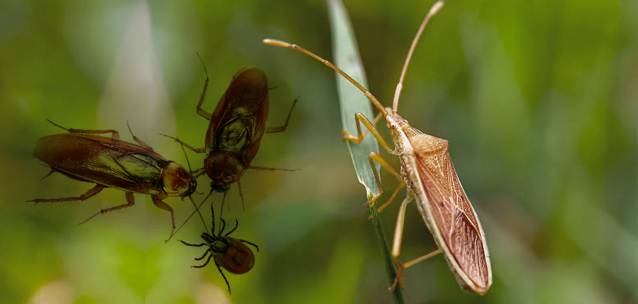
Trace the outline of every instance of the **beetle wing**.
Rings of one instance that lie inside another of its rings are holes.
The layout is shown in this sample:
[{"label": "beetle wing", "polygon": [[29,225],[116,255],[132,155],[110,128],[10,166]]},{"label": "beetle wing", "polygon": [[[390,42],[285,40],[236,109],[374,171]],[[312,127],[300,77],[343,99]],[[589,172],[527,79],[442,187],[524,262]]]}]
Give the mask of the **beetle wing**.
[{"label": "beetle wing", "polygon": [[[246,132],[246,146],[242,149],[244,152],[244,159],[248,164],[256,154],[258,150],[261,138],[265,130],[265,125],[268,115],[268,88],[267,79],[263,71],[256,69],[241,69],[233,78],[228,88],[220,100],[212,116],[207,133],[206,142],[206,149],[208,153],[215,148],[225,127],[240,120]],[[242,130],[238,133],[244,133]]]},{"label": "beetle wing", "polygon": [[415,152],[415,162],[427,202],[421,202],[420,208],[428,209],[424,213],[430,217],[428,225],[455,274],[463,287],[477,293],[485,293],[491,285],[491,268],[483,231],[477,216],[459,180],[448,152],[448,141],[418,132],[419,134],[409,137]]},{"label": "beetle wing", "polygon": [[88,181],[110,187],[141,193],[159,194],[161,185],[161,169],[168,161],[158,154],[146,148],[117,139],[94,135],[76,134],[58,134],[40,138],[37,142],[34,152],[35,156],[57,170],[72,178],[84,181]]}]

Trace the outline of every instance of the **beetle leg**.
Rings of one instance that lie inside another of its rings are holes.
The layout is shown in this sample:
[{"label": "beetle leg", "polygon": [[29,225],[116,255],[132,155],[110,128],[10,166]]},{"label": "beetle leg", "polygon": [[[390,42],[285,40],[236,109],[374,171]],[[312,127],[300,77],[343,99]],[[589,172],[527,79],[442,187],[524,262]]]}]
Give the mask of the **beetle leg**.
[{"label": "beetle leg", "polygon": [[183,145],[193,151],[197,153],[203,153],[205,152],[205,148],[194,148],[191,146],[185,143],[179,139],[175,137],[170,136],[160,133],[160,135],[170,138]]},{"label": "beetle leg", "polygon": [[229,293],[230,295],[231,291],[229,283],[221,269],[218,263],[215,260],[215,263],[220,273],[224,279],[228,287]]},{"label": "beetle leg", "polygon": [[186,242],[182,240],[179,241],[188,246],[199,247],[206,245],[206,243],[198,244],[191,244]]},{"label": "beetle leg", "polygon": [[205,256],[209,253],[213,254],[212,253],[210,248],[208,249],[207,250],[202,257],[198,258],[195,258],[195,260],[201,260],[205,257],[207,257]]},{"label": "beetle leg", "polygon": [[201,168],[196,170],[192,172],[191,176],[193,177],[191,178],[197,179],[197,178],[205,173],[204,167]]},{"label": "beetle leg", "polygon": [[[349,141],[356,143],[361,143],[365,136],[370,132],[384,148],[391,154],[396,154],[389,146],[385,140],[381,136],[379,132],[375,126],[382,116],[381,112],[376,116],[373,122],[371,122],[361,113],[355,113],[355,118],[357,129],[357,137],[353,136],[345,129],[342,130],[343,135],[343,139]],[[362,133],[361,128],[361,123],[368,129]]]},{"label": "beetle leg", "polygon": [[253,243],[242,239],[237,239],[240,241],[251,245],[255,247],[258,252],[259,250],[258,246]]},{"label": "beetle leg", "polygon": [[209,113],[202,109],[201,106],[202,105],[205,98],[206,93],[208,84],[209,83],[209,79],[206,68],[201,58],[198,53],[198,56],[204,68],[206,76],[205,85],[198,104],[197,107],[197,113],[201,116],[210,121],[212,118],[212,113]]},{"label": "beetle leg", "polygon": [[152,147],[145,143],[133,134],[133,133],[127,120],[127,126],[131,135],[136,142],[142,146],[146,148],[152,150],[150,151],[154,151]]},{"label": "beetle leg", "polygon": [[299,98],[299,97],[295,99],[291,107],[287,117],[284,125],[283,126],[275,127],[268,127],[265,132],[268,133],[276,133],[285,131],[288,125],[291,114]]},{"label": "beetle leg", "polygon": [[191,266],[194,268],[202,268],[206,266],[209,262],[210,260],[213,256],[212,252],[211,255],[210,254],[207,260],[203,265],[197,266]]},{"label": "beetle leg", "polygon": [[379,194],[376,195],[365,204],[368,207],[372,206],[376,201],[379,198],[385,193],[384,189],[380,179],[379,173],[376,168],[374,164],[375,161],[383,168],[388,171],[401,181],[392,195],[388,201],[381,206],[378,210],[378,212],[382,212],[392,201],[396,196],[400,190],[406,186],[405,182],[399,174],[382,158],[380,154],[373,152],[369,153],[369,161],[376,181],[379,186]]},{"label": "beetle leg", "polygon": [[100,214],[103,214],[112,211],[135,205],[134,204],[134,199],[133,192],[126,192],[126,198],[128,202],[127,204],[124,204],[105,209],[103,209],[79,224],[81,225],[82,224],[88,221],[94,217]]},{"label": "beetle leg", "polygon": [[158,208],[168,211],[171,213],[172,224],[173,226],[173,231],[175,228],[175,222],[174,218],[173,209],[168,205],[154,195],[151,195],[153,202]]},{"label": "beetle leg", "polygon": [[[63,198],[53,199],[36,199],[28,201],[26,202],[33,202],[37,203],[44,202],[55,202],[70,201],[74,201],[78,200],[83,201],[95,195],[105,188],[105,186],[97,184],[96,186],[85,193],[78,197]],[[47,175],[47,176],[51,174],[55,169]]]},{"label": "beetle leg", "polygon": [[78,133],[95,134],[99,134],[112,133],[112,138],[119,138],[119,132],[111,129],[107,130],[94,130],[76,129],[70,128],[72,129],[68,129],[61,126],[52,122],[52,121],[47,119],[50,123],[71,133]]}]

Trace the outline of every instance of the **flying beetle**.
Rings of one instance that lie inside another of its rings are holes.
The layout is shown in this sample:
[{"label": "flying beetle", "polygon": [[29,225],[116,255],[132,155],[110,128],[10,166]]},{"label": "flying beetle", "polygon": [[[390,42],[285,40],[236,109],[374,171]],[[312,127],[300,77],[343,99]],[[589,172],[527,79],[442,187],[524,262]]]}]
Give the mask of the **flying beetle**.
[{"label": "flying beetle", "polygon": [[197,107],[197,114],[210,121],[206,135],[204,148],[195,148],[183,142],[177,138],[164,135],[171,138],[197,153],[207,153],[203,168],[194,171],[195,179],[205,172],[211,179],[211,191],[226,193],[230,189],[230,185],[237,181],[243,207],[243,196],[241,190],[240,179],[246,169],[295,171],[293,170],[279,169],[256,166],[250,164],[258,151],[263,133],[276,133],[285,131],[297,100],[296,98],[293,103],[283,126],[266,128],[265,124],[268,117],[269,106],[268,85],[267,77],[262,70],[255,68],[250,69],[242,68],[234,76],[227,90],[222,96],[213,113],[208,113],[201,107],[205,98],[209,80],[206,68],[202,61],[206,75],[205,85]]},{"label": "flying beetle", "polygon": [[[97,215],[124,208],[134,205],[134,193],[150,194],[153,202],[156,206],[171,213],[172,225],[175,230],[175,222],[172,208],[162,201],[168,197],[190,197],[196,189],[197,185],[196,180],[179,164],[173,161],[167,160],[134,135],[129,126],[129,131],[137,144],[130,143],[119,139],[119,132],[114,130],[96,130],[68,129],[47,120],[52,124],[69,132],[65,134],[58,134],[46,136],[39,139],[34,150],[34,155],[49,166],[51,170],[45,177],[57,172],[79,181],[95,183],[95,187],[78,197],[74,197],[51,199],[36,199],[28,201],[38,203],[44,202],[83,201],[97,194],[105,188],[114,188],[124,191],[128,203],[101,210],[80,224],[84,223]],[[96,135],[111,133],[111,137]]]},{"label": "flying beetle", "polygon": [[238,221],[236,219],[236,226],[226,234],[222,235],[225,229],[225,221],[221,218],[222,226],[216,236],[215,233],[215,218],[213,204],[211,204],[212,222],[211,235],[206,232],[202,233],[201,237],[206,242],[199,244],[191,244],[184,241],[180,240],[184,245],[196,247],[207,246],[208,248],[200,258],[194,258],[198,261],[204,259],[208,254],[208,258],[203,265],[195,266],[191,266],[194,268],[201,268],[207,266],[212,257],[220,273],[224,279],[228,287],[229,293],[231,293],[230,285],[221,268],[224,268],[230,272],[236,274],[242,274],[251,270],[255,261],[253,252],[244,243],[254,246],[257,251],[259,251],[258,246],[246,240],[229,237],[229,235],[237,229],[238,225]]},{"label": "flying beetle", "polygon": [[[444,2],[435,3],[423,21],[410,48],[395,92],[392,108],[384,108],[377,98],[351,77],[328,61],[297,45],[277,40],[265,39],[266,44],[294,49],[320,61],[341,75],[363,92],[380,113],[372,122],[359,112],[355,114],[357,125],[357,136],[353,136],[343,129],[344,140],[360,143],[367,134],[371,133],[388,152],[399,157],[401,168],[399,175],[379,154],[372,152],[368,157],[381,192],[365,204],[371,207],[384,192],[378,173],[374,165],[374,161],[398,178],[401,182],[388,201],[379,208],[379,213],[391,202],[401,189],[407,187],[407,195],[401,204],[396,225],[392,251],[392,255],[398,268],[397,275],[390,289],[394,290],[398,281],[403,288],[403,270],[442,252],[461,287],[467,291],[483,294],[489,290],[492,282],[492,275],[489,254],[483,230],[475,211],[462,187],[448,153],[448,141],[424,133],[410,126],[408,122],[397,113],[399,99],[405,74],[417,42],[430,18],[442,8]],[[405,263],[399,262],[406,205],[414,199],[423,218],[440,249]],[[374,126],[384,116],[395,146],[392,150]],[[368,129],[365,133],[361,133],[361,123]]]}]

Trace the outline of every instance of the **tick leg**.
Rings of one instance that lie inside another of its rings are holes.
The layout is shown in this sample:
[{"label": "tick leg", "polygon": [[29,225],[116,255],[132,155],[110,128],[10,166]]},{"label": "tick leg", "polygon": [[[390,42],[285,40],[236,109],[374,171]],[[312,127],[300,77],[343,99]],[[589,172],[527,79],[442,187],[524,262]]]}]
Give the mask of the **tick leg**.
[{"label": "tick leg", "polygon": [[197,266],[191,266],[194,268],[202,268],[206,266],[209,262],[213,255],[212,253],[211,256],[210,254],[207,260],[203,265]]},{"label": "tick leg", "polygon": [[185,143],[179,139],[175,137],[173,137],[163,134],[160,133],[160,135],[170,138],[183,145],[193,151],[197,153],[203,153],[205,152],[205,148],[194,148],[191,146]]},{"label": "tick leg", "polygon": [[126,192],[126,198],[128,202],[128,203],[105,209],[103,209],[99,212],[90,217],[84,221],[80,223],[80,225],[88,221],[94,217],[100,214],[103,214],[112,211],[132,206],[134,205],[134,199],[133,192]]},{"label": "tick leg", "polygon": [[206,68],[201,57],[197,54],[204,68],[206,76],[205,85],[198,104],[197,107],[197,113],[201,116],[210,121],[212,117],[212,113],[209,113],[202,109],[201,106],[202,105],[205,98],[206,93],[208,84],[209,83],[209,79]]},{"label": "tick leg", "polygon": [[285,131],[288,125],[291,114],[299,98],[299,97],[295,99],[291,107],[285,122],[285,125],[277,127],[269,127],[266,129],[266,133],[276,133]]},{"label": "tick leg", "polygon": [[[357,129],[357,136],[352,136],[347,130],[343,129],[342,132],[344,134],[343,139],[349,141],[357,143],[361,143],[365,136],[370,132],[385,149],[391,154],[396,154],[389,146],[386,142],[381,136],[379,132],[375,126],[383,115],[380,113],[375,117],[374,122],[370,122],[362,113],[355,113],[355,118]],[[361,128],[361,123],[368,129],[362,133]]]},{"label": "tick leg", "polygon": [[249,166],[248,169],[260,170],[277,171],[296,171],[300,169],[289,169],[273,168],[257,166]]},{"label": "tick leg", "polygon": [[238,221],[236,218],[236,225],[232,230],[225,234],[225,236],[228,236],[229,235],[237,229],[238,225]]},{"label": "tick leg", "polygon": [[383,186],[381,182],[379,173],[374,165],[375,161],[383,168],[395,176],[401,182],[388,201],[381,206],[378,211],[379,212],[383,211],[392,201],[401,189],[405,187],[405,182],[399,174],[377,153],[371,152],[369,155],[369,161],[375,177],[376,182],[379,186],[379,194],[375,195],[372,199],[365,204],[368,207],[373,206],[377,199],[381,197],[385,193]]},{"label": "tick leg", "polygon": [[52,122],[52,121],[47,119],[50,123],[71,133],[76,133],[95,134],[99,134],[112,133],[112,138],[119,138],[119,134],[118,131],[112,130],[113,129],[105,130],[95,130],[75,129],[68,129],[61,126]]},{"label": "tick leg", "polygon": [[218,263],[215,260],[215,263],[220,273],[224,279],[228,287],[229,293],[230,295],[231,291],[230,286],[228,281],[227,280]]},{"label": "tick leg", "polygon": [[406,208],[409,202],[413,200],[413,195],[410,193],[403,201],[399,210],[397,218],[393,243],[392,252],[392,256],[394,261],[397,266],[397,273],[393,285],[389,288],[393,291],[396,287],[397,283],[399,283],[402,289],[404,286],[403,277],[403,273],[405,269],[414,265],[429,258],[441,253],[440,248],[430,253],[409,261],[405,263],[400,263],[398,259],[400,255],[400,250],[402,239],[403,229],[404,225]]},{"label": "tick leg", "polygon": [[242,239],[237,239],[240,241],[251,245],[255,247],[258,252],[259,250],[258,246],[253,243]]},{"label": "tick leg", "polygon": [[[26,201],[29,202],[33,202],[37,203],[44,202],[53,202],[72,201],[76,201],[78,200],[83,201],[95,195],[105,188],[105,186],[97,184],[96,186],[85,193],[78,197],[61,198],[55,199],[37,199]],[[51,174],[54,172],[50,172],[47,176]]]},{"label": "tick leg", "polygon": [[199,247],[206,245],[206,243],[196,244],[191,244],[181,240],[179,241],[188,246]]},{"label": "tick leg", "polygon": [[153,148],[148,145],[141,140],[133,134],[133,133],[127,120],[127,126],[131,135],[136,142],[142,146],[146,148],[152,150],[150,151],[154,151]]},{"label": "tick leg", "polygon": [[199,258],[195,258],[195,260],[201,260],[205,257],[206,257],[207,254],[211,252],[210,248],[208,249],[207,250],[202,257]]}]

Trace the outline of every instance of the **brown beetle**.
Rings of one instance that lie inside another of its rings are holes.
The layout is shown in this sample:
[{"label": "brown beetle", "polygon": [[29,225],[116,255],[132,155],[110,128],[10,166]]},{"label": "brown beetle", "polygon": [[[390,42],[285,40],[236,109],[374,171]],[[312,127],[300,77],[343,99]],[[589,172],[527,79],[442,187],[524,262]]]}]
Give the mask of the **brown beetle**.
[{"label": "brown beetle", "polygon": [[167,136],[182,144],[195,152],[207,154],[203,168],[194,171],[194,177],[197,178],[205,172],[212,180],[211,185],[211,191],[222,192],[227,192],[232,184],[237,182],[243,206],[243,198],[239,181],[246,169],[295,171],[255,166],[249,165],[259,149],[261,139],[264,133],[276,133],[285,131],[297,100],[295,99],[288,114],[286,121],[283,126],[266,128],[265,124],[268,116],[269,104],[267,76],[260,69],[254,68],[250,69],[242,68],[234,76],[228,88],[221,98],[213,113],[209,113],[201,108],[206,94],[209,78],[204,65],[206,76],[205,85],[197,107],[197,113],[201,116],[210,121],[205,140],[205,147],[196,149],[175,137]]},{"label": "brown beetle", "polygon": [[[97,194],[105,188],[113,188],[125,191],[128,203],[104,209],[87,219],[83,223],[100,214],[135,205],[133,193],[150,194],[153,202],[156,206],[170,212],[174,230],[175,224],[173,209],[161,200],[170,197],[187,197],[193,194],[197,185],[196,180],[178,163],[167,160],[135,136],[129,127],[130,132],[137,145],[119,139],[119,133],[114,130],[93,130],[67,129],[48,120],[52,124],[71,133],[50,135],[39,139],[34,150],[34,155],[49,166],[51,170],[45,177],[53,173],[58,172],[76,180],[98,184],[86,193],[78,197],[51,199],[35,199],[27,202],[53,202],[85,200]],[[104,134],[112,132],[112,138],[93,134]]]},{"label": "brown beetle", "polygon": [[[365,204],[370,207],[384,192],[378,173],[374,165],[374,161],[398,178],[401,182],[388,201],[379,208],[379,213],[392,201],[402,188],[407,187],[407,196],[403,201],[399,212],[395,231],[392,254],[398,269],[392,289],[399,283],[403,287],[403,273],[404,269],[438,254],[442,253],[461,287],[469,291],[482,294],[488,291],[492,283],[492,274],[489,254],[482,226],[460,182],[450,158],[447,140],[428,135],[410,126],[408,122],[397,113],[399,98],[405,74],[416,44],[428,21],[443,5],[443,1],[434,4],[422,23],[408,53],[395,93],[392,108],[384,108],[378,100],[358,82],[328,61],[297,45],[277,40],[265,39],[266,44],[294,49],[312,57],[339,73],[363,92],[380,113],[371,123],[361,112],[355,114],[358,136],[352,136],[344,129],[344,140],[360,143],[367,134],[371,133],[388,152],[399,157],[401,166],[400,175],[379,154],[372,152],[368,157],[381,192]],[[423,218],[439,248],[433,252],[404,263],[398,261],[400,251],[405,213],[407,204],[414,199]],[[383,116],[386,120],[396,148],[391,149],[374,126]],[[361,133],[361,123],[368,129],[365,133]]]},{"label": "brown beetle", "polygon": [[220,267],[222,267],[235,274],[242,274],[251,270],[254,265],[254,256],[251,250],[244,243],[252,245],[259,251],[258,246],[248,241],[229,237],[229,235],[237,229],[238,223],[236,219],[236,226],[229,232],[222,236],[225,226],[225,221],[221,218],[222,226],[217,236],[214,232],[215,228],[215,219],[213,206],[211,203],[212,223],[212,227],[211,231],[212,235],[204,231],[201,236],[205,243],[197,244],[191,244],[180,240],[183,244],[195,247],[208,246],[208,248],[202,257],[194,259],[197,260],[202,260],[210,253],[205,263],[199,266],[191,266],[194,268],[200,268],[205,267],[209,262],[212,257],[220,273],[223,277],[228,287],[229,293],[231,292],[230,286],[225,276]]}]

